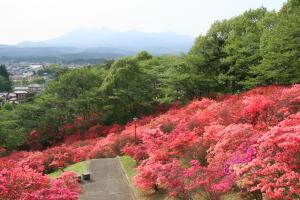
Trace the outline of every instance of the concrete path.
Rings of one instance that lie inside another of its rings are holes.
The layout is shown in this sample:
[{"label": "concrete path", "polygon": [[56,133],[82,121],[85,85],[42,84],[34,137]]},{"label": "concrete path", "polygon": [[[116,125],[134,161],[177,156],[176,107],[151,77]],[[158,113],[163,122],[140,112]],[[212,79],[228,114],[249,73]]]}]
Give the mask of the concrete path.
[{"label": "concrete path", "polygon": [[131,189],[125,176],[122,170],[118,158],[106,158],[104,159],[95,159],[90,161],[89,166],[89,170],[91,174],[91,181],[83,183],[83,191],[80,196],[80,200],[134,200],[133,194]]}]

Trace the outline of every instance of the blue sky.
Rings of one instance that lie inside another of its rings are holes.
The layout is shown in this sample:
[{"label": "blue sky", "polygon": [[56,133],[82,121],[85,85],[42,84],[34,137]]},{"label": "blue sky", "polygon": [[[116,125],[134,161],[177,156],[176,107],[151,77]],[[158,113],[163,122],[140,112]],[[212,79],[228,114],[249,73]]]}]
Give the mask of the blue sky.
[{"label": "blue sky", "polygon": [[122,31],[127,30],[137,30],[149,32],[161,32],[168,31],[195,36],[205,33],[213,22],[217,20],[228,18],[238,15],[251,8],[266,7],[270,10],[278,10],[286,0],[0,0],[0,6],[1,10],[0,15],[0,22],[1,26],[0,33],[0,44],[12,44],[26,40],[36,41],[43,40],[55,37],[79,28],[102,28],[104,27]]}]

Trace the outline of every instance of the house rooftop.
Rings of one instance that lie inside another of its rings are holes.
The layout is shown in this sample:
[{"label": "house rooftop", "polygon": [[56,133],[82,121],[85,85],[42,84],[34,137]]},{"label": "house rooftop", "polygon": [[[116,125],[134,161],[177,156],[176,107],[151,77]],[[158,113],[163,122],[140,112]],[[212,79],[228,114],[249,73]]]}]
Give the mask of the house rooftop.
[{"label": "house rooftop", "polygon": [[9,93],[9,95],[7,96],[11,97],[15,97],[17,95],[14,93]]},{"label": "house rooftop", "polygon": [[28,86],[29,88],[32,87],[30,88],[37,87],[35,88],[43,87],[39,84],[32,84]]},{"label": "house rooftop", "polygon": [[20,91],[24,91],[28,90],[28,87],[15,87],[14,90],[17,91],[17,90]]},{"label": "house rooftop", "polygon": [[29,92],[25,91],[16,91],[13,93],[18,94],[27,94]]}]

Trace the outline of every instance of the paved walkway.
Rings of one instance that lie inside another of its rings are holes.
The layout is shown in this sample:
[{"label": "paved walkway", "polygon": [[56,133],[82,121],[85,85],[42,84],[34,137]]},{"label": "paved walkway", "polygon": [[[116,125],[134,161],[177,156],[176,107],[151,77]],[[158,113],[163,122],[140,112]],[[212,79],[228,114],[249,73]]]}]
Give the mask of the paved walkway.
[{"label": "paved walkway", "polygon": [[134,200],[131,189],[129,186],[126,178],[122,171],[121,167],[117,158],[107,158],[103,159],[97,159],[91,160],[89,164],[89,168],[91,175],[91,181],[83,183],[83,192],[80,196],[80,200]]}]

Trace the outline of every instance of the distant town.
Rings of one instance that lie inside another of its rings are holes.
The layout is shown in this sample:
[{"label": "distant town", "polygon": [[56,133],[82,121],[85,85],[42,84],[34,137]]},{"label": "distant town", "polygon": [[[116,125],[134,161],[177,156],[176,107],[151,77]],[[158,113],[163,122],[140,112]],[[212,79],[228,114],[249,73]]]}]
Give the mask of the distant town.
[{"label": "distant town", "polygon": [[82,67],[83,65],[76,64],[64,65],[62,66],[57,64],[49,63],[34,63],[25,61],[23,62],[7,62],[3,63],[5,66],[9,75],[9,79],[12,86],[11,91],[0,91],[0,106],[4,105],[7,102],[14,104],[19,104],[25,102],[32,97],[39,94],[42,90],[43,91],[48,82],[54,78],[52,69],[56,67],[57,68],[73,69]]}]

